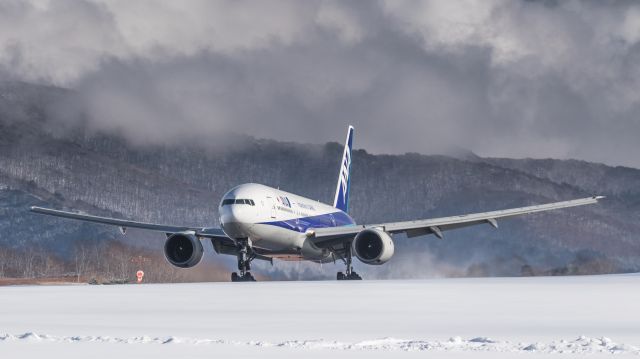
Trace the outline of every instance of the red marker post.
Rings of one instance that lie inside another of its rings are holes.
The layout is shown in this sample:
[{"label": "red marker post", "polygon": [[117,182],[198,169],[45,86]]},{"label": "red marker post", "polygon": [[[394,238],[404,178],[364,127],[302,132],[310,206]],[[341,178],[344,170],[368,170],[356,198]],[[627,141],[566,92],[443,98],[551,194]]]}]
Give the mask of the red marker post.
[{"label": "red marker post", "polygon": [[141,283],[143,279],[144,275],[144,272],[142,270],[138,270],[136,274],[137,278],[137,283]]}]

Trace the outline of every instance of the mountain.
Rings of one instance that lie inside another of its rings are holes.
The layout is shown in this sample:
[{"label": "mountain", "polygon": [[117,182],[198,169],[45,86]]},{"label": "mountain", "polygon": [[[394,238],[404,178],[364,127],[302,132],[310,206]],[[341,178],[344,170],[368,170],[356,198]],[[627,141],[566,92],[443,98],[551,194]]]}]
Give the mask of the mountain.
[{"label": "mountain", "polygon": [[[14,249],[40,247],[64,257],[78,241],[94,238],[108,240],[121,239],[133,244],[141,236],[140,243],[162,250],[162,237],[136,232],[123,239],[116,229],[35,215],[26,211],[30,205],[41,205],[145,221],[198,226],[217,225],[217,205],[222,195],[236,184],[258,182],[326,202],[331,202],[342,149],[339,143],[320,145],[275,142],[235,134],[227,144],[209,147],[191,143],[163,146],[134,144],[117,135],[94,132],[79,123],[61,122],[51,115],[51,108],[75,95],[69,90],[18,83],[1,83],[0,88],[0,246]],[[595,194],[608,196],[598,205],[557,211],[501,221],[499,231],[487,225],[447,232],[443,241],[432,236],[408,239],[402,236],[396,236],[396,255],[387,265],[373,268],[361,265],[359,269],[370,277],[402,277],[553,274],[632,271],[640,267],[640,170],[571,160],[552,160],[482,158],[477,156],[375,155],[357,149],[353,154],[351,214],[360,223],[426,218],[498,209],[591,196]],[[302,267],[305,278],[324,277],[340,268],[320,269],[311,263]],[[277,277],[292,277],[294,263],[262,268]],[[233,262],[212,254],[213,261]]]}]

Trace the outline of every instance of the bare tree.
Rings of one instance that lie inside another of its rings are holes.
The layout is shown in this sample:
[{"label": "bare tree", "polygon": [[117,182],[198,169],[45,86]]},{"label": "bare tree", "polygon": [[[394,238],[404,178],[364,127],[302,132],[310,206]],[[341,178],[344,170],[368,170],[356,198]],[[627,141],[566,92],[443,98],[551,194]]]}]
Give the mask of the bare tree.
[{"label": "bare tree", "polygon": [[22,272],[22,276],[25,278],[35,278],[35,266],[36,256],[34,251],[30,248],[26,248],[22,253],[22,260],[20,261]]},{"label": "bare tree", "polygon": [[85,243],[81,242],[77,242],[76,246],[74,248],[74,261],[76,278],[77,282],[81,282],[80,281],[81,276],[85,275],[87,271],[89,264],[89,255],[87,247]]},{"label": "bare tree", "polygon": [[7,269],[10,256],[9,251],[8,249],[0,247],[0,277],[5,277],[6,275],[6,269]]}]

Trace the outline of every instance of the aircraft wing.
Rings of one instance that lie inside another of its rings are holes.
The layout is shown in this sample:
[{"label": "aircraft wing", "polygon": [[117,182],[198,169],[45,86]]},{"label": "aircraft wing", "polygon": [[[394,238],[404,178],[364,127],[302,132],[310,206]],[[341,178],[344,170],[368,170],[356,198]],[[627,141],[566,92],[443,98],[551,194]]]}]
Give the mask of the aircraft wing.
[{"label": "aircraft wing", "polygon": [[116,226],[120,227],[123,231],[129,228],[136,228],[162,232],[167,233],[175,233],[191,231],[198,237],[215,238],[224,239],[228,238],[221,228],[213,227],[195,227],[177,226],[161,224],[155,224],[119,219],[82,214],[33,206],[30,208],[31,212],[59,217],[96,223]]},{"label": "aircraft wing", "polygon": [[604,196],[593,196],[593,197],[510,209],[437,218],[410,221],[365,225],[309,229],[306,233],[308,237],[313,238],[313,243],[319,247],[327,247],[353,239],[357,233],[366,228],[379,228],[391,234],[406,233],[409,238],[429,234],[434,234],[439,238],[443,238],[443,231],[465,227],[484,223],[489,224],[496,228],[498,227],[497,220],[510,217],[558,209],[585,205],[597,203]]}]

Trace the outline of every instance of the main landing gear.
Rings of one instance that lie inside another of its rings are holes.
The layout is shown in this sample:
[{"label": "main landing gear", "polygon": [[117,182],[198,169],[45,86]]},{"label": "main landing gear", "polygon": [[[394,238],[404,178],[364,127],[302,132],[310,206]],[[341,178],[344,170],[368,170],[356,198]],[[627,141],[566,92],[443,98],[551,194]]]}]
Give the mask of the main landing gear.
[{"label": "main landing gear", "polygon": [[345,273],[341,272],[337,272],[337,280],[362,280],[362,277],[356,273],[353,269],[352,264],[352,250],[350,244],[345,251],[345,256],[346,257],[342,258],[346,266]]},{"label": "main landing gear", "polygon": [[239,246],[237,255],[239,272],[232,272],[231,277],[232,282],[254,282],[256,281],[249,270],[250,270],[250,263],[255,257],[250,246],[249,239],[239,240],[238,243]]}]

